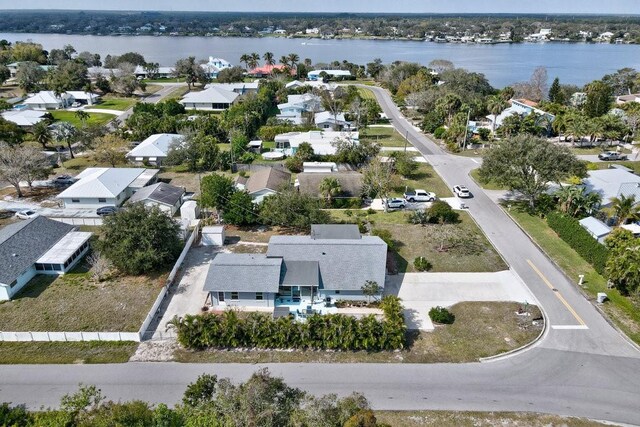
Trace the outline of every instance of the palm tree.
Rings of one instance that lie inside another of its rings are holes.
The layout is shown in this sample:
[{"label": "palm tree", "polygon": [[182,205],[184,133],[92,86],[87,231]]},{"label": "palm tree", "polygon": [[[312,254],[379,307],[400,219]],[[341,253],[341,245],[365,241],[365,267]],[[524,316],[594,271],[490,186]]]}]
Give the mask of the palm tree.
[{"label": "palm tree", "polygon": [[601,196],[595,192],[588,192],[586,188],[573,185],[560,188],[555,194],[559,201],[560,205],[560,211],[574,217],[579,217],[589,215],[601,205]]},{"label": "palm tree", "polygon": [[72,149],[72,144],[74,140],[78,133],[77,128],[68,122],[60,122],[55,125],[52,129],[51,133],[54,139],[58,142],[62,142],[66,143],[69,150],[70,156],[72,159],[75,158]]},{"label": "palm tree", "polygon": [[260,56],[259,54],[254,52],[250,54],[249,59],[248,65],[250,69],[254,69],[258,66],[258,62],[260,58]]},{"label": "palm tree", "polygon": [[250,63],[250,58],[251,58],[249,54],[242,54],[240,58],[240,62],[245,64],[245,69],[247,69],[248,65],[249,61]]},{"label": "palm tree", "polygon": [[495,117],[492,121],[492,133],[495,134],[496,122],[497,117],[503,110],[507,108],[507,101],[502,98],[502,97],[498,95],[490,96],[487,102],[487,110]]},{"label": "palm tree", "polygon": [[326,197],[328,204],[330,204],[334,196],[338,194],[342,191],[341,185],[338,179],[333,177],[326,177],[321,181],[319,188],[320,192]]},{"label": "palm tree", "polygon": [[629,220],[636,220],[640,218],[640,205],[636,204],[635,194],[628,197],[621,195],[618,197],[614,197],[610,198],[611,204],[606,210],[609,215],[616,218],[616,225],[621,225],[625,223]]},{"label": "palm tree", "polygon": [[293,69],[297,68],[297,65],[300,59],[299,55],[298,55],[294,53],[290,53],[288,56],[288,59],[289,63]]},{"label": "palm tree", "polygon": [[48,126],[45,121],[41,121],[36,124],[33,129],[33,134],[34,140],[41,144],[44,150],[48,149],[47,148],[47,144],[52,140],[52,136]]},{"label": "palm tree", "polygon": [[86,125],[86,121],[88,120],[90,116],[89,113],[86,112],[82,110],[77,110],[75,113],[75,115],[82,123],[84,127]]},{"label": "palm tree", "polygon": [[265,60],[265,65],[269,66],[273,66],[275,63],[274,58],[274,54],[271,52],[265,52],[263,56],[264,62]]}]

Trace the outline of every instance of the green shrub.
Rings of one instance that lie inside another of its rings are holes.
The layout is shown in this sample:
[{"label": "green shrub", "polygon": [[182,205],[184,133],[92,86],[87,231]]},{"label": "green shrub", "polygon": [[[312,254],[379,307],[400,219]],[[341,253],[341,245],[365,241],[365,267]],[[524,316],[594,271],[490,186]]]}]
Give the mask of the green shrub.
[{"label": "green shrub", "polygon": [[346,209],[350,208],[355,209],[359,209],[362,204],[362,200],[359,198],[335,198],[331,200],[331,208],[338,209]]},{"label": "green shrub", "polygon": [[432,307],[428,313],[431,320],[436,323],[443,324],[452,324],[455,320],[455,315],[445,308],[440,306]]},{"label": "green shrub", "polygon": [[451,206],[447,202],[439,200],[437,200],[426,210],[426,214],[430,223],[459,223],[459,213],[453,210]]},{"label": "green shrub", "polygon": [[432,269],[432,265],[426,258],[421,256],[414,259],[414,266],[416,270],[421,272],[428,271]]},{"label": "green shrub", "polygon": [[387,245],[389,250],[395,250],[395,243],[389,230],[376,228],[372,230],[372,235],[377,236],[383,240]]},{"label": "green shrub", "polygon": [[593,266],[593,267],[599,274],[604,275],[607,260],[609,253],[608,249],[591,236],[579,223],[576,219],[569,217],[557,212],[551,212],[547,214],[547,224],[557,233],[559,237],[575,250],[580,256]]},{"label": "green shrub", "polygon": [[443,127],[443,126],[439,126],[441,127],[436,128],[434,132],[433,133],[434,137],[441,140],[446,132],[446,128]]}]

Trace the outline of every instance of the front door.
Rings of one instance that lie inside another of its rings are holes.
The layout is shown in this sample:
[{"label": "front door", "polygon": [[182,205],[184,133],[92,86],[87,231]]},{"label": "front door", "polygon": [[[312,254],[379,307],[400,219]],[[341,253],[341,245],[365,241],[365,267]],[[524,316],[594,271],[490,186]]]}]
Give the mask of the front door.
[{"label": "front door", "polygon": [[218,292],[218,299],[219,303],[221,303],[225,301],[225,296],[224,292]]}]

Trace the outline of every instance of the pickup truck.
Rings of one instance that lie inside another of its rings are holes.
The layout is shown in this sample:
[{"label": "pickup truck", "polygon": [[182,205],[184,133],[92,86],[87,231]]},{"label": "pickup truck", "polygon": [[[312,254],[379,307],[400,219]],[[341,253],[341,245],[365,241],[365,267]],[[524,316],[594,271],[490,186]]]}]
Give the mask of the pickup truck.
[{"label": "pickup truck", "polygon": [[417,189],[413,191],[408,191],[404,193],[404,198],[409,202],[428,202],[435,201],[436,197],[435,193],[425,191],[421,189]]},{"label": "pickup truck", "polygon": [[600,153],[598,156],[599,159],[605,161],[616,161],[627,160],[627,155],[615,152],[609,151],[608,152]]}]

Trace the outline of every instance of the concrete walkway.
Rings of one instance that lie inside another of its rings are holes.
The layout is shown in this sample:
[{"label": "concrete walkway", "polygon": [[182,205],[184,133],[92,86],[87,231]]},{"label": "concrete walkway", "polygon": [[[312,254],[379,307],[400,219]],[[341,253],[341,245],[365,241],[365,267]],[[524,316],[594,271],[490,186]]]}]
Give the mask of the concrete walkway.
[{"label": "concrete walkway", "polygon": [[83,111],[90,113],[103,113],[118,116],[124,113],[124,111],[109,109],[88,108],[84,108]]},{"label": "concrete walkway", "polygon": [[510,270],[493,273],[408,273],[387,277],[385,285],[385,293],[395,295],[401,298],[405,309],[405,316],[408,328],[429,331],[433,330],[434,326],[428,316],[428,311],[433,307],[438,306],[449,307],[459,302],[476,301],[505,301],[526,302],[538,305],[537,300],[517,275]]}]

